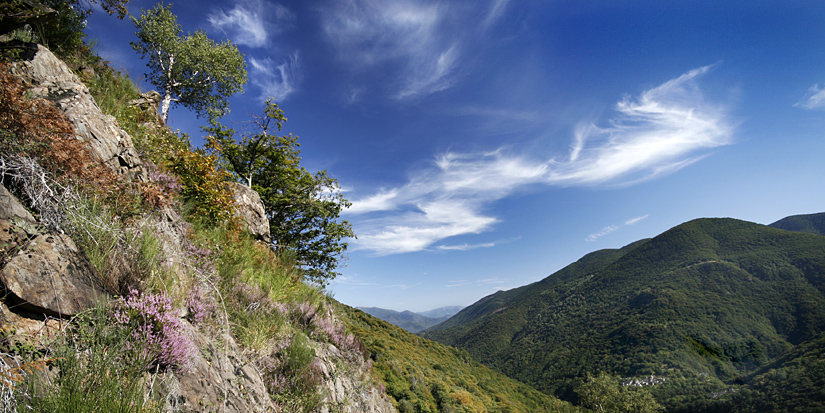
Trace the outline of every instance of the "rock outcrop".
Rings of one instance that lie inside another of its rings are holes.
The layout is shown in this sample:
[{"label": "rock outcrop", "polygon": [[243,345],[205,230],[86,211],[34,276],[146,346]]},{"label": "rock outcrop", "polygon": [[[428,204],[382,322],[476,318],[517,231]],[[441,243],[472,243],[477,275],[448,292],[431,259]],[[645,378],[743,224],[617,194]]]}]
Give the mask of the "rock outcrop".
[{"label": "rock outcrop", "polygon": [[261,375],[252,364],[240,358],[237,345],[231,335],[221,334],[217,339],[210,339],[201,333],[194,330],[193,338],[200,350],[191,362],[188,370],[175,375],[169,389],[174,389],[173,396],[168,400],[165,410],[185,413],[211,411],[232,413],[259,412],[270,412],[274,410]]},{"label": "rock outcrop", "polygon": [[33,224],[36,222],[34,217],[31,214],[4,186],[0,186],[0,220],[10,221],[18,225],[25,223],[28,224]]},{"label": "rock outcrop", "polygon": [[136,106],[145,111],[151,113],[155,115],[157,120],[160,121],[162,119],[159,114],[159,108],[161,100],[161,95],[158,91],[151,90],[140,95],[140,98],[129,101],[129,105]]},{"label": "rock outcrop", "polygon": [[340,412],[345,413],[375,413],[396,412],[388,396],[377,388],[370,374],[370,367],[361,355],[346,354],[338,348],[330,344],[323,344],[316,350],[316,354],[320,361],[321,370],[324,379],[322,383],[326,396],[320,409],[320,413]]},{"label": "rock outcrop", "polygon": [[34,219],[16,198],[3,187],[0,193],[0,281],[4,290],[6,305],[16,311],[24,311],[29,313],[59,317],[70,317],[97,305],[99,301],[108,299],[108,294],[95,287],[95,280],[100,278],[86,256],[80,251],[72,240],[64,234],[51,234],[34,231]]},{"label": "rock outcrop", "polygon": [[0,221],[0,243],[13,243],[18,253],[11,256],[0,271],[0,279],[5,287],[8,295],[5,300],[27,312],[60,317],[70,317],[96,306],[98,302],[107,300],[109,295],[96,289],[94,280],[98,278],[97,273],[85,255],[80,252],[73,241],[64,234],[38,234],[26,240],[21,229],[13,225],[9,226],[5,221]]},{"label": "rock outcrop", "polygon": [[264,205],[258,193],[247,186],[239,183],[233,183],[234,198],[237,205],[236,214],[242,221],[250,233],[259,239],[269,243],[270,237],[270,227],[269,222]]},{"label": "rock outcrop", "polygon": [[59,59],[43,46],[38,46],[38,51],[31,60],[15,63],[13,71],[28,87],[33,97],[44,98],[53,101],[66,115],[73,125],[77,138],[87,142],[93,154],[116,172],[127,175],[135,179],[144,179],[140,159],[134,146],[131,136],[120,128],[113,117],[104,115],[91,95],[89,90],[64,62]]},{"label": "rock outcrop", "polygon": [[[45,232],[44,226],[5,188],[0,186],[0,321],[4,326],[13,326],[19,334],[32,339],[32,345],[39,343],[38,337],[65,334],[67,319],[111,299],[111,295],[102,289],[103,280],[90,261],[67,234]],[[185,320],[181,320],[199,350],[183,371],[146,372],[147,394],[157,392],[160,387],[166,396],[163,411],[188,412],[268,412],[277,411],[251,352],[236,343],[227,328],[229,321],[194,327]],[[41,45],[32,59],[15,64],[13,71],[27,86],[32,96],[51,100],[65,113],[73,125],[77,138],[86,142],[94,155],[115,171],[133,179],[148,180],[150,175],[143,168],[130,136],[119,127],[112,117],[103,115],[85,85],[66,65]],[[314,412],[369,412],[374,413],[395,412],[391,400],[376,383],[363,350],[343,350],[329,343],[313,342],[323,378],[319,391],[325,397]],[[210,284],[216,276],[210,262],[203,262],[212,253],[191,243],[188,224],[168,205],[165,210],[146,214],[144,219],[118,230],[136,234],[152,234],[159,262],[167,276],[175,278],[171,288],[184,293],[196,283]],[[250,233],[268,243],[270,229],[266,211],[258,193],[242,184],[234,184],[234,193],[238,216]],[[147,95],[135,105],[156,105],[156,96]],[[130,265],[115,266],[120,271],[133,271]],[[106,280],[120,279],[108,272]],[[184,317],[187,310],[181,310],[177,317]]]}]

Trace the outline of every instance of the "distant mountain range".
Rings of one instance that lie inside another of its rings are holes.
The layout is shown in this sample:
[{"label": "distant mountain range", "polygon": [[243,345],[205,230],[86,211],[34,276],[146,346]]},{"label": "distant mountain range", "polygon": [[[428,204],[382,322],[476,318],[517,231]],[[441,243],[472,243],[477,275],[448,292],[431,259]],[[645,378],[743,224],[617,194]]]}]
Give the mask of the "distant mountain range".
[{"label": "distant mountain range", "polygon": [[512,290],[497,292],[466,308],[447,321],[418,334],[469,352],[476,360],[544,392],[575,403],[578,399],[577,388],[588,378],[603,372],[627,378],[651,378],[650,392],[670,411],[825,411],[825,339],[825,235],[825,214],[790,216],[769,226],[733,219],[697,219],[675,227],[654,238],[641,240],[621,248],[596,251],[538,282]]},{"label": "distant mountain range", "polygon": [[392,310],[373,307],[356,307],[366,313],[376,317],[414,333],[418,332],[442,322],[459,312],[464,307],[458,306],[446,306],[420,313],[416,313],[409,311],[400,312]]}]

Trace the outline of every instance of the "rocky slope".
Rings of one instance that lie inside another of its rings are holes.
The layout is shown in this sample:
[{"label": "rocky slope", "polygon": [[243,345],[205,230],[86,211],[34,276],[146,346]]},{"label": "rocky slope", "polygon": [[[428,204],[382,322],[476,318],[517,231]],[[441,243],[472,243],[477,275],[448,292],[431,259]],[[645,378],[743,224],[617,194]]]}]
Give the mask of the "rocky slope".
[{"label": "rocky slope", "polygon": [[[1,306],[4,331],[15,331],[14,339],[35,347],[45,339],[58,336],[74,316],[111,301],[116,297],[116,288],[97,272],[89,259],[68,234],[50,230],[35,218],[18,198],[4,186],[0,188],[0,280],[4,292]],[[212,327],[199,327],[187,320],[187,308],[178,308],[178,321],[197,349],[185,369],[154,371],[146,381],[151,387],[147,391],[164,391],[166,411],[192,411],[253,412],[276,411],[262,373],[253,361],[254,354],[237,342],[226,321],[217,320]],[[73,125],[76,138],[86,143],[94,157],[120,175],[134,182],[147,181],[149,177],[128,133],[121,129],[112,117],[103,114],[82,81],[61,61],[40,45],[33,59],[14,64],[13,71],[27,88],[31,97],[47,99],[59,107]],[[323,397],[315,411],[362,412],[395,412],[392,402],[376,385],[364,353],[338,347],[325,341],[310,340],[308,345],[316,356],[314,363],[320,372],[319,392]],[[180,284],[192,284],[197,276],[190,269],[198,266],[183,252],[187,247],[186,231],[187,225],[172,208],[165,208],[135,221],[141,223],[140,231],[150,230],[162,243],[162,250],[174,258],[173,268]],[[235,191],[240,217],[250,233],[265,240],[270,232],[258,193],[238,184]],[[128,227],[117,236],[128,237]],[[4,169],[4,182],[11,182]]]}]

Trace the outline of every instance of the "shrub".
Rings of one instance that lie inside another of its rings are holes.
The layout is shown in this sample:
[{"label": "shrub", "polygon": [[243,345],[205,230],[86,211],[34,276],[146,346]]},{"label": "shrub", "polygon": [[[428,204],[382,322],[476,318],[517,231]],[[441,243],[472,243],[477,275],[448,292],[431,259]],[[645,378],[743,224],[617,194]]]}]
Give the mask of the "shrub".
[{"label": "shrub", "polygon": [[187,298],[188,316],[187,318],[195,325],[203,323],[213,315],[217,309],[217,305],[215,301],[210,295],[210,291],[202,283],[196,283]]},{"label": "shrub", "polygon": [[[63,335],[53,342],[45,343],[49,349],[49,361],[57,367],[49,374],[27,374],[24,382],[15,387],[17,411],[38,412],[106,412],[145,413],[161,411],[162,403],[154,395],[144,396],[143,370],[136,364],[134,359],[127,356],[127,347],[130,339],[128,330],[109,324],[103,307],[76,317],[73,323],[66,328]],[[6,403],[5,408],[11,407]]]},{"label": "shrub", "polygon": [[187,333],[186,327],[176,315],[173,307],[172,300],[163,293],[153,294],[141,294],[133,290],[127,298],[121,298],[117,303],[114,314],[114,318],[118,324],[128,327],[132,332],[129,348],[147,369],[173,367],[180,371],[186,370],[191,357],[196,349],[192,340]]},{"label": "shrub", "polygon": [[307,336],[300,332],[295,334],[291,341],[282,340],[278,342],[269,357],[259,360],[259,367],[262,372],[269,393],[280,407],[288,411],[310,412],[320,404],[322,397],[317,388],[323,378],[321,364],[310,344]]},{"label": "shrub", "polygon": [[226,171],[219,168],[216,157],[212,155],[207,155],[197,150],[192,152],[189,148],[177,151],[172,160],[171,169],[180,179],[183,187],[181,193],[185,200],[191,203],[190,215],[196,219],[200,219],[210,224],[218,224],[233,220],[235,203],[232,190],[229,184],[230,175]]},{"label": "shrub", "polygon": [[286,311],[286,306],[275,302],[269,298],[268,294],[258,287],[243,283],[238,283],[227,295],[227,306],[229,310],[233,332],[242,344],[258,352],[269,353],[273,345],[273,339],[285,324],[285,319],[283,315]]}]

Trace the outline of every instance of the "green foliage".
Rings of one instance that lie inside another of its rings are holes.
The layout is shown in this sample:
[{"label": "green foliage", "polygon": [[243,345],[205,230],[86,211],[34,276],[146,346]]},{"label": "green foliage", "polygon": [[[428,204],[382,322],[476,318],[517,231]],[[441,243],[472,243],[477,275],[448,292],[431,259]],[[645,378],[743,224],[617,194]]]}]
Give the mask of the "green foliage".
[{"label": "green foliage", "polygon": [[825,329],[825,236],[790,232],[732,219],[701,219],[682,224],[652,239],[618,250],[599,251],[531,286],[494,295],[462,311],[457,318],[422,335],[465,349],[484,363],[546,392],[568,400],[575,400],[574,388],[592,371],[612,371],[625,377],[657,375],[667,380],[650,388],[653,396],[670,410],[696,411],[712,396],[728,389],[750,373]]},{"label": "green foliage", "polygon": [[641,413],[658,412],[664,409],[645,387],[622,386],[617,377],[605,373],[601,373],[597,376],[588,375],[586,382],[576,390],[581,405],[598,413]]},{"label": "green foliage", "polygon": [[84,45],[85,34],[83,30],[85,28],[86,20],[91,13],[91,9],[84,9],[71,2],[63,0],[48,0],[42,3],[56,11],[43,23],[36,25],[35,31],[39,34],[42,44],[59,57],[66,59],[74,58],[77,53]]},{"label": "green foliage", "polygon": [[112,208],[94,199],[79,199],[73,205],[68,205],[71,237],[88,258],[102,278],[95,281],[108,290],[124,294],[131,288],[170,286],[172,274],[169,267],[162,264],[166,257],[163,250],[163,246],[153,228],[136,224],[130,227],[124,224],[120,218],[114,214]]},{"label": "green foliage", "polygon": [[802,343],[775,361],[755,372],[742,380],[744,385],[731,387],[718,397],[702,406],[706,411],[729,412],[814,412],[825,411],[825,338],[825,333],[821,333],[811,339]]},{"label": "green foliage", "polygon": [[102,112],[115,117],[119,126],[125,130],[131,136],[136,148],[144,160],[148,160],[157,165],[169,165],[178,152],[189,149],[189,139],[185,134],[177,133],[159,123],[158,114],[151,111],[129,103],[140,96],[139,89],[129,76],[117,71],[102,63],[94,65],[94,76],[84,76],[84,81]]},{"label": "green foliage", "polygon": [[152,9],[143,11],[139,19],[134,19],[138,41],[131,43],[134,50],[144,58],[148,59],[149,72],[146,79],[156,87],[163,96],[161,107],[161,116],[165,122],[168,118],[168,111],[171,103],[182,105],[203,116],[217,118],[226,113],[228,105],[227,98],[232,95],[241,91],[247,80],[247,74],[243,56],[231,42],[216,43],[208,38],[203,31],[197,31],[193,34],[182,35],[183,31],[171,9],[171,5],[167,6],[160,3]]},{"label": "green foliage", "polygon": [[[0,30],[16,29],[11,37],[26,42],[40,43],[50,49],[54,54],[70,63],[80,63],[79,59],[88,50],[84,44],[86,20],[92,12],[94,5],[99,5],[110,14],[117,13],[119,18],[123,18],[126,12],[126,4],[129,0],[41,0],[42,7],[33,2],[21,0],[12,0],[0,3]],[[23,24],[31,24],[25,28]]]},{"label": "green foliage", "polygon": [[253,119],[259,133],[244,136],[236,143],[234,132],[214,120],[211,127],[204,129],[211,134],[208,146],[213,153],[220,154],[225,166],[240,180],[244,181],[259,193],[265,206],[270,223],[270,233],[273,244],[280,250],[290,250],[304,270],[306,279],[324,285],[338,274],[335,270],[344,256],[347,246],[345,238],[354,236],[351,224],[345,220],[339,221],[341,211],[351,205],[343,196],[336,180],[323,171],[312,174],[300,166],[298,136],[291,135],[278,136],[273,132],[280,131],[286,119],[282,110],[270,99],[266,104],[263,116]]},{"label": "green foliage", "polygon": [[225,284],[225,290],[231,290],[238,283],[244,283],[260,289],[266,298],[279,302],[286,302],[293,298],[297,300],[304,300],[310,295],[317,295],[315,290],[300,282],[300,272],[295,268],[293,259],[287,254],[278,254],[270,248],[235,229],[218,226],[206,226],[196,222],[194,228],[196,242],[213,251],[216,270]]},{"label": "green foliage", "polygon": [[179,177],[183,187],[181,194],[185,200],[189,202],[191,206],[190,214],[196,219],[200,219],[212,224],[222,223],[233,218],[233,211],[235,204],[232,189],[227,181],[230,176],[222,169],[218,168],[216,156],[207,154],[200,150],[193,151],[187,148],[177,151],[171,160],[170,169]]},{"label": "green foliage", "polygon": [[160,412],[162,407],[162,395],[150,394],[144,399],[144,383],[141,366],[128,356],[129,331],[109,324],[104,310],[100,308],[80,316],[60,340],[54,343],[52,352],[47,356],[55,363],[57,375],[51,380],[44,375],[38,374],[28,375],[26,382],[17,389],[18,408],[25,406],[22,410],[36,412],[136,412]]},{"label": "green foliage", "polygon": [[281,355],[283,359],[282,364],[275,371],[270,373],[286,378],[283,386],[273,392],[275,401],[283,408],[289,411],[308,413],[315,410],[321,403],[322,395],[317,389],[322,377],[315,364],[316,356],[307,336],[301,332],[297,332],[289,345],[283,350]]},{"label": "green foliage", "polygon": [[393,398],[399,411],[426,412],[539,412],[576,411],[571,405],[538,392],[530,387],[509,378],[474,361],[466,351],[445,346],[419,337],[359,310],[339,305],[336,309],[341,313],[348,328],[363,341],[372,355],[374,375],[385,386],[387,394]]}]

